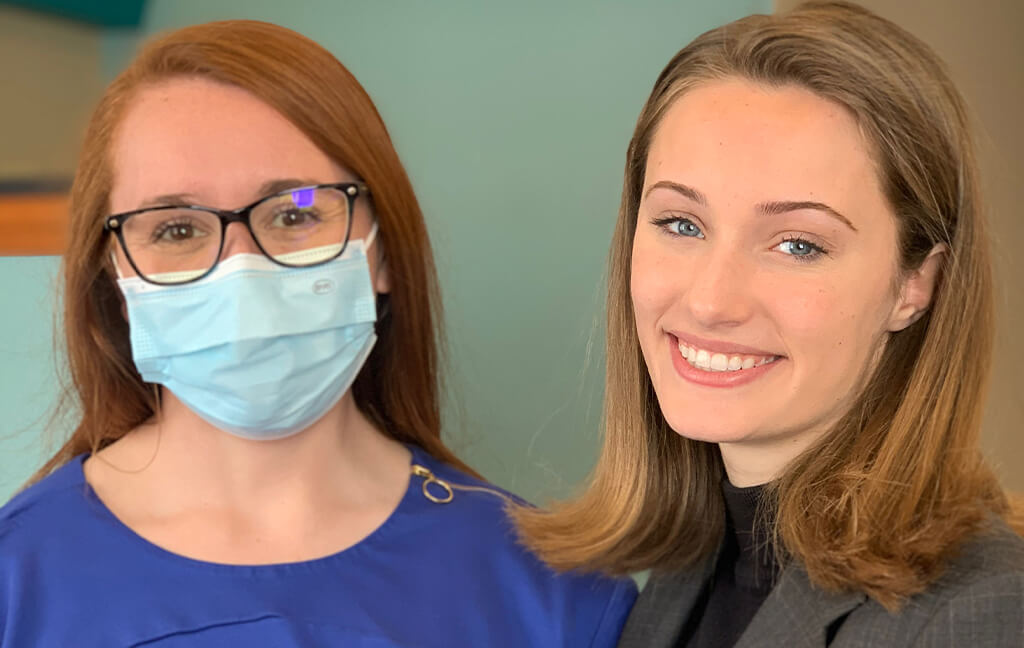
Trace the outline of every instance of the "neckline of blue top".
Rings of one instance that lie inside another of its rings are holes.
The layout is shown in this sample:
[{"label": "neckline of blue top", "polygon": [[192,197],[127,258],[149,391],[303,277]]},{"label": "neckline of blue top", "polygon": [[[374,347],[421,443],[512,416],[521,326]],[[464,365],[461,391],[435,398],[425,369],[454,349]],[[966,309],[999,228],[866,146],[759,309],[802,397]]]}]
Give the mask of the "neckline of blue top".
[{"label": "neckline of blue top", "polygon": [[[405,444],[411,453],[409,480],[404,494],[396,507],[381,524],[356,543],[339,551],[306,561],[260,564],[234,564],[210,562],[175,553],[148,540],[132,529],[113,513],[99,497],[86,480],[83,467],[89,453],[76,457],[67,468],[73,467],[73,480],[83,487],[87,505],[101,518],[101,522],[111,525],[120,536],[138,548],[161,560],[173,562],[178,566],[216,572],[250,576],[271,576],[292,574],[298,571],[313,571],[334,566],[345,561],[358,560],[361,553],[373,549],[386,541],[395,533],[401,531],[412,518],[426,507],[445,507],[448,502],[428,499],[425,494],[427,483],[437,484],[445,489],[460,488],[440,476],[444,473],[454,471],[416,445]],[[470,486],[469,490],[487,490],[497,496],[503,495],[500,491]],[[428,474],[416,471],[416,466],[427,467]]]}]

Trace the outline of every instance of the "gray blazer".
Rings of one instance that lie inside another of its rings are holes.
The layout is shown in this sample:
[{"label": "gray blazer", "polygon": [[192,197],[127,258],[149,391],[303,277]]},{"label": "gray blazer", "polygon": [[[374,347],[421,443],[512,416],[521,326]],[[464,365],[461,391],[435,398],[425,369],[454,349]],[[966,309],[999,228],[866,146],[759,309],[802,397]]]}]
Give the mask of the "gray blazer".
[{"label": "gray blazer", "polygon": [[[947,568],[943,576],[924,592],[911,598],[895,616],[861,593],[826,593],[813,586],[801,566],[790,564],[737,643],[735,648],[884,648],[888,647],[941,648],[1024,648],[1024,541],[1000,521],[993,524],[992,531],[969,542]],[[618,644],[620,648],[673,648],[682,627],[713,571],[715,560],[709,560],[696,568],[683,572],[652,575],[632,611]]]}]

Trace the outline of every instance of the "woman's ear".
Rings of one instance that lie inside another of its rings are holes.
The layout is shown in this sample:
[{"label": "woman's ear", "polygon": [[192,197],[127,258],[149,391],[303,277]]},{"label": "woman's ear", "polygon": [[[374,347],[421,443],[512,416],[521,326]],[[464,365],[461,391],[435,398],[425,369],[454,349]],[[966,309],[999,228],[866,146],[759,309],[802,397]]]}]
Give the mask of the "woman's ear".
[{"label": "woman's ear", "polygon": [[890,332],[896,332],[904,329],[920,319],[931,305],[935,287],[938,281],[949,249],[943,243],[935,245],[918,268],[909,272],[903,281],[900,291],[900,298],[893,310],[887,327]]}]

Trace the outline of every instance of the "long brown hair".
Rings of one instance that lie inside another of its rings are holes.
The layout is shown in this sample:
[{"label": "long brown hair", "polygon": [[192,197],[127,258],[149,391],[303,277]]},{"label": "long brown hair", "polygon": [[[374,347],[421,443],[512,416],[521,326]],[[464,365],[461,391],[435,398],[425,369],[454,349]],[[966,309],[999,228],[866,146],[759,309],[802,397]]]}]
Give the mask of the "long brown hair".
[{"label": "long brown hair", "polygon": [[72,436],[35,476],[37,480],[81,452],[94,452],[121,437],[157,412],[158,393],[141,380],[132,361],[128,329],[109,256],[109,240],[102,230],[102,217],[108,213],[112,178],[110,154],[113,135],[129,104],[142,86],[175,77],[200,77],[242,88],[277,110],[334,161],[357,175],[369,186],[391,282],[391,294],[380,297],[377,330],[379,340],[351,389],[358,408],[382,431],[395,439],[418,444],[437,458],[469,471],[440,441],[441,304],[433,259],[422,212],[383,122],[370,98],[352,74],[329,52],[304,36],[276,25],[253,21],[224,21],[183,28],[150,43],[107,89],[90,121],[71,193],[70,243],[63,259],[63,323],[71,383],[63,407],[81,413]]},{"label": "long brown hair", "polygon": [[623,195],[610,255],[604,448],[585,493],[548,511],[516,510],[524,540],[555,567],[601,569],[612,573],[691,566],[712,554],[725,528],[720,486],[723,469],[716,445],[686,439],[669,428],[661,412],[639,345],[630,296],[631,250],[649,146],[658,124],[671,104],[697,83],[737,76],[770,86],[797,85],[848,108],[872,148],[882,188],[898,220],[901,271],[916,269],[936,243],[949,249],[929,313],[908,328],[889,336],[879,362],[851,409],[828,434],[788,466],[769,492],[777,539],[786,555],[803,563],[812,581],[829,590],[861,590],[892,610],[936,579],[953,552],[993,514],[1007,514],[1006,497],[979,452],[978,440],[993,337],[993,303],[989,254],[978,189],[976,164],[966,108],[935,53],[912,35],[864,9],[846,2],[811,2],[786,15],[748,17],[703,34],[676,55],[660,75],[641,114],[627,153]]}]

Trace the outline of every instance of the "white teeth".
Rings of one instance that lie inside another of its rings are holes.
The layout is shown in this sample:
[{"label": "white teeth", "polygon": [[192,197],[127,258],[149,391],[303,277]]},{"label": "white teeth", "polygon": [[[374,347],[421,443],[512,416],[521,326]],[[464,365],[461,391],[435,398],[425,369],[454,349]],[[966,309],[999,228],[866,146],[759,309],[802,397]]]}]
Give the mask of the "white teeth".
[{"label": "white teeth", "polygon": [[717,372],[736,371],[749,369],[773,362],[778,359],[778,356],[748,356],[734,355],[730,356],[720,353],[713,353],[706,350],[690,347],[683,343],[679,343],[678,347],[681,355],[687,362],[693,366],[706,371]]},{"label": "white teeth", "polygon": [[710,369],[710,356],[709,352],[702,350],[698,350],[695,361],[692,359],[690,360],[691,364],[694,364],[700,368],[706,369]]}]

